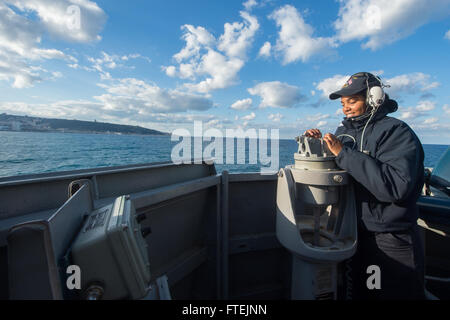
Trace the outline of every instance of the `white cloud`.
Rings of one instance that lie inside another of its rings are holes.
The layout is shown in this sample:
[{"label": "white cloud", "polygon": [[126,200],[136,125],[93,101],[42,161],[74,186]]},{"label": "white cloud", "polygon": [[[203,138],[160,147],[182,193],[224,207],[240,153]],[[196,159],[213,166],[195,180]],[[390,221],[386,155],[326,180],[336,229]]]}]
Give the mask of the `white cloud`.
[{"label": "white cloud", "polygon": [[165,123],[166,124],[182,124],[191,123],[191,124],[195,121],[200,121],[204,122],[204,124],[209,126],[214,125],[220,122],[228,123],[229,121],[225,119],[217,120],[215,115],[205,114],[193,114],[171,113],[149,113],[146,118],[148,121]]},{"label": "white cloud", "polygon": [[327,78],[323,80],[316,85],[316,89],[322,91],[322,97],[327,98],[328,100],[329,95],[333,92],[339,90],[345,83],[350,76],[351,75],[343,75],[337,74],[339,75],[334,75],[333,77]]},{"label": "white cloud", "polygon": [[[442,141],[446,141],[445,137],[449,137],[450,129],[450,122],[446,121],[442,121],[443,119],[438,116],[429,117],[424,119],[421,118],[429,116],[428,112],[422,111],[418,111],[416,106],[416,108],[408,108],[408,117],[401,119],[407,121],[411,128],[417,131],[419,135],[423,135],[427,133],[434,132],[439,132],[435,137],[441,137]],[[449,109],[448,105],[444,105],[443,108],[444,112]],[[446,114],[450,115],[450,111]]]},{"label": "white cloud", "polygon": [[449,30],[445,33],[444,38],[450,40],[450,30]]},{"label": "white cloud", "polygon": [[217,119],[217,116],[208,114],[195,114],[191,115],[185,114],[172,114],[156,113],[148,116],[145,121],[142,125],[150,128],[168,132],[172,132],[176,129],[184,128],[190,130],[191,134],[193,131],[193,125],[194,121],[201,121],[203,124],[203,130],[206,130],[210,128],[222,129],[225,125],[229,125],[233,122],[227,119]]},{"label": "white cloud", "polygon": [[191,78],[195,78],[195,75],[197,71],[196,69],[197,67],[195,64],[183,63],[182,62],[179,66],[179,77],[183,79]]},{"label": "white cloud", "polygon": [[305,119],[308,121],[316,121],[326,119],[330,117],[330,115],[328,114],[323,114],[319,113],[311,116],[309,116]]},{"label": "white cloud", "polygon": [[274,122],[279,122],[285,117],[282,114],[278,113],[274,114],[270,114],[268,117],[268,119],[273,121]]},{"label": "white cloud", "polygon": [[277,41],[275,46],[275,50],[283,55],[283,64],[291,63],[300,60],[305,63],[311,56],[327,51],[332,47],[336,46],[332,38],[314,37],[314,29],[308,24],[304,20],[302,16],[297,10],[296,8],[290,5],[285,5],[272,13],[269,18],[273,19],[280,28]]},{"label": "white cloud", "polygon": [[212,126],[219,128],[226,124],[231,124],[231,120],[220,118],[218,120],[216,115],[206,114],[169,113],[161,112],[140,112],[114,111],[108,110],[102,102],[82,100],[65,100],[56,102],[49,104],[31,104],[20,102],[0,102],[0,109],[4,112],[11,114],[51,118],[77,119],[77,120],[109,122],[113,123],[129,125],[138,125],[153,129],[169,132],[181,126],[188,127],[195,121],[202,121],[205,127]]},{"label": "white cloud", "polygon": [[416,107],[417,110],[421,112],[423,112],[430,111],[435,109],[435,102],[429,101],[421,101]]},{"label": "white cloud", "polygon": [[450,138],[450,133],[449,135],[450,127],[450,123],[439,123],[437,122],[429,124],[421,123],[411,123],[409,124],[411,128],[423,136],[425,132],[426,133],[432,132],[436,132],[438,133],[433,135],[440,138],[441,138],[444,142],[445,143],[449,140],[445,138]]},{"label": "white cloud", "polygon": [[163,67],[163,69],[166,73],[167,75],[171,77],[175,77],[176,75],[176,67],[174,66],[169,66],[167,67]]},{"label": "white cloud", "polygon": [[90,71],[98,72],[102,80],[109,79],[107,80],[113,79],[109,71],[119,68],[128,67],[124,64],[132,59],[136,59],[140,58],[150,62],[152,61],[148,58],[139,54],[130,54],[121,56],[114,54],[109,54],[103,51],[100,53],[100,57],[96,58],[92,57],[87,57],[87,59],[91,65],[89,67],[76,65],[68,65],[74,69],[81,68],[85,70]]},{"label": "white cloud", "polygon": [[200,26],[199,27],[195,27],[191,25],[184,25],[180,28],[184,33],[182,38],[186,43],[185,47],[181,51],[174,55],[175,60],[179,63],[184,60],[198,57],[202,48],[208,48],[213,46],[215,42],[215,39],[213,35],[209,33],[206,29]]},{"label": "white cloud", "polygon": [[244,99],[236,101],[236,102],[231,105],[231,108],[237,110],[246,110],[252,107],[252,104],[253,102],[251,98],[247,98],[249,99]]},{"label": "white cloud", "polygon": [[336,38],[343,43],[354,40],[368,40],[362,44],[362,48],[378,49],[386,45],[411,35],[413,32],[426,23],[444,18],[450,14],[450,2],[447,0],[435,0],[431,2],[428,0],[340,0],[339,18],[333,23],[337,33]]},{"label": "white cloud", "polygon": [[323,127],[327,125],[327,121],[319,121],[316,125],[317,128],[319,128]]},{"label": "white cloud", "polygon": [[[46,60],[59,59],[69,61],[72,68],[78,67],[76,58],[56,49],[39,47],[43,36],[47,33],[53,36],[64,35],[63,40],[87,42],[97,38],[97,34],[100,30],[102,25],[100,17],[103,12],[95,3],[84,0],[77,0],[77,4],[82,10],[83,23],[73,33],[68,31],[66,25],[67,17],[65,10],[73,3],[69,1],[29,0],[10,0],[0,2],[0,80],[12,82],[12,88],[24,88],[33,86],[37,82],[53,78],[45,73],[52,73],[44,71],[36,64]],[[97,21],[91,21],[94,17]],[[36,14],[36,18],[31,17]]]},{"label": "white cloud", "polygon": [[434,88],[438,87],[441,83],[430,81],[430,75],[419,72],[404,74],[392,78],[382,79],[384,83],[390,85],[390,88],[385,89],[391,96],[395,96],[402,92],[413,94],[419,91],[425,92]]},{"label": "white cloud", "polygon": [[448,104],[444,104],[446,105],[443,105],[443,111],[444,111],[446,115],[450,116],[450,106]]},{"label": "white cloud", "polygon": [[239,71],[244,65],[244,61],[240,59],[236,58],[229,59],[217,51],[209,50],[208,53],[203,56],[201,61],[198,66],[197,73],[202,74],[206,74],[208,77],[204,80],[198,83],[186,83],[185,87],[193,91],[196,91],[202,93],[207,93],[212,90],[227,88],[237,82],[237,75]]},{"label": "white cloud", "polygon": [[265,42],[261,48],[260,48],[258,56],[265,57],[270,57],[271,55],[271,49],[272,47],[270,42]]},{"label": "white cloud", "polygon": [[[303,15],[294,6],[286,5],[274,11],[269,17],[274,20],[280,29],[278,39],[274,49],[283,56],[283,65],[300,60],[305,62],[315,55],[330,52],[341,44],[355,40],[366,41],[362,44],[363,48],[377,49],[406,37],[415,32],[418,28],[427,23],[445,18],[450,15],[450,3],[446,0],[434,0],[431,6],[428,0],[339,0],[340,6],[338,17],[334,24],[336,34],[331,37],[315,37],[313,27],[305,22]],[[445,38],[450,39],[450,30],[445,34]]]},{"label": "white cloud", "polygon": [[300,102],[304,100],[305,98],[300,92],[299,88],[279,81],[274,81],[272,82],[266,82],[260,83],[253,87],[248,89],[249,93],[252,95],[256,95],[260,96],[262,100],[259,106],[260,108],[271,107],[289,108],[297,106]]},{"label": "white cloud", "polygon": [[50,73],[52,74],[52,78],[55,79],[63,77],[63,74],[61,72],[58,71]]},{"label": "white cloud", "polygon": [[[57,1],[51,0],[6,0],[5,2],[14,6],[22,12],[35,12],[39,19],[42,26],[52,35],[64,40],[80,42],[88,42],[102,39],[98,34],[102,29],[107,17],[104,11],[94,2],[87,0],[61,0]],[[79,23],[76,23],[77,16],[77,12],[73,11],[74,8],[78,8],[80,14]]]},{"label": "white cloud", "polygon": [[0,58],[5,60],[0,61],[0,80],[7,81],[12,81],[11,87],[16,88],[24,88],[33,86],[34,83],[42,80],[41,75],[37,72],[33,71],[28,65],[23,62],[19,61],[15,61],[11,57],[2,56],[0,53]]},{"label": "white cloud", "polygon": [[426,91],[436,88],[440,86],[440,83],[435,81],[435,82],[430,83],[426,85],[420,90],[425,91]]},{"label": "white cloud", "polygon": [[121,57],[121,60],[127,61],[131,59],[134,59],[141,58],[145,60],[149,63],[151,63],[151,59],[147,57],[143,56],[140,54],[135,53],[133,54],[125,55]]},{"label": "white cloud", "polygon": [[248,121],[253,120],[257,117],[256,116],[254,112],[249,113],[251,114],[241,117],[241,120]]},{"label": "white cloud", "polygon": [[119,56],[115,55],[110,55],[104,52],[101,52],[101,57],[96,59],[94,58],[88,58],[89,61],[93,64],[94,68],[100,71],[102,67],[105,67],[111,69],[115,69],[117,66],[116,62],[122,59]]},{"label": "white cloud", "polygon": [[17,88],[24,88],[33,86],[34,83],[40,81],[46,76],[33,64],[37,62],[48,59],[69,59],[62,51],[51,49],[43,49],[37,47],[41,38],[41,34],[35,23],[18,14],[3,3],[0,4],[0,80],[8,81],[12,81],[12,87]]},{"label": "white cloud", "polygon": [[243,7],[244,6],[246,10],[250,10],[258,4],[256,0],[247,0],[247,1],[243,3]]},{"label": "white cloud", "polygon": [[207,128],[220,128],[223,126],[219,123],[221,122],[217,119],[213,119],[209,121],[204,124],[204,127]]},{"label": "white cloud", "polygon": [[415,118],[415,113],[412,111],[408,111],[406,110],[402,112],[401,113],[399,117],[400,119],[405,120]]},{"label": "white cloud", "polygon": [[39,117],[60,118],[72,119],[89,120],[99,119],[102,114],[101,104],[96,102],[81,100],[64,100],[62,101],[54,102],[50,104],[31,104],[20,102],[1,102],[0,107],[2,111],[10,114],[27,115]]},{"label": "white cloud", "polygon": [[432,124],[438,122],[439,119],[435,117],[431,118],[425,119],[424,124]]},{"label": "white cloud", "polygon": [[238,73],[245,64],[247,52],[251,45],[256,32],[260,28],[256,18],[245,11],[240,11],[243,22],[225,23],[224,28],[224,32],[217,41],[212,34],[202,27],[196,27],[189,25],[184,25],[182,28],[184,34],[182,38],[186,42],[185,46],[181,51],[174,55],[174,58],[179,65],[177,66],[162,67],[168,76],[176,76],[182,79],[187,79],[196,80],[198,77],[203,79],[196,83],[185,83],[184,87],[192,91],[204,93],[214,90],[226,88],[238,82]]},{"label": "white cloud", "polygon": [[430,101],[420,101],[417,106],[413,107],[399,107],[399,110],[400,114],[399,118],[403,120],[413,120],[428,115],[428,111],[434,110],[435,108],[435,104],[437,103]]},{"label": "white cloud", "polygon": [[[171,124],[182,123],[187,123],[197,120],[209,122],[217,117],[204,114],[187,114],[182,112],[191,111],[204,111],[213,107],[213,102],[203,96],[172,90],[164,89],[152,84],[147,83],[138,79],[128,78],[126,79],[114,79],[107,84],[103,83],[97,85],[105,90],[103,94],[93,97],[92,101],[84,100],[70,100],[60,101],[48,104],[32,104],[12,102],[0,103],[0,109],[4,112],[15,114],[24,114],[42,117],[63,118],[85,120],[100,120],[118,123],[143,125],[149,127],[147,122],[160,123],[165,127]],[[220,119],[220,123],[228,123],[228,119]]]},{"label": "white cloud", "polygon": [[213,106],[212,101],[202,96],[189,93],[185,93],[177,90],[173,90],[163,89],[155,85],[146,83],[145,81],[131,78],[117,80],[110,84],[101,84],[100,86],[105,89],[107,93],[94,97],[97,100],[103,103],[103,109],[114,113],[124,113],[128,115],[132,113],[143,115],[154,112],[182,112],[190,110],[195,110],[200,111],[209,109]]},{"label": "white cloud", "polygon": [[189,78],[194,79],[198,68],[198,66],[193,64],[186,63],[181,63],[179,66],[179,70],[176,69],[176,66],[170,65],[172,66],[162,66],[162,70],[165,71],[166,75],[170,77],[178,77],[183,79],[187,79]]},{"label": "white cloud", "polygon": [[244,21],[240,23],[236,22],[232,23],[225,23],[224,28],[224,32],[219,39],[219,42],[217,48],[231,58],[235,57],[245,59],[246,52],[250,46],[253,40],[255,33],[259,29],[259,25],[257,19],[246,12],[239,12]]}]

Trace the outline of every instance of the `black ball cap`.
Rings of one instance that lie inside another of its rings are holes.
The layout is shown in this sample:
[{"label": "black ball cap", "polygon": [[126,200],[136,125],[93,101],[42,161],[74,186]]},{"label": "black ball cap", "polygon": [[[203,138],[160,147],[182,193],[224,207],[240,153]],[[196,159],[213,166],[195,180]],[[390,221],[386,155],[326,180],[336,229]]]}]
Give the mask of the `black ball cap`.
[{"label": "black ball cap", "polygon": [[371,88],[374,85],[380,85],[379,81],[373,74],[365,72],[360,72],[351,76],[342,87],[341,89],[337,91],[330,94],[329,99],[333,100],[337,99],[343,96],[348,96],[356,94],[364,90],[367,90],[367,82]]}]

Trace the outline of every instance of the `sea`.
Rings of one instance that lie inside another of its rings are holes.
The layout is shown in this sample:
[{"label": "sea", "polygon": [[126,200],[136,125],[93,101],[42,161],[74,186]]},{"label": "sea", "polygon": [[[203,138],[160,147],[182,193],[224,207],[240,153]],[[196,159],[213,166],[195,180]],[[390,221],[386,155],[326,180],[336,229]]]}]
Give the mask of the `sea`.
[{"label": "sea", "polygon": [[[173,161],[172,151],[183,142],[181,137],[172,141],[171,136],[102,134],[54,133],[22,132],[0,131],[0,178],[22,175],[35,174],[114,166]],[[216,169],[218,173],[226,170],[232,173],[255,172],[261,172],[261,168],[278,170],[294,162],[294,154],[298,148],[297,142],[293,139],[280,139],[278,146],[278,152],[271,153],[271,144],[267,143],[266,157],[262,157],[259,153],[253,159],[248,151],[253,148],[247,139],[244,146],[239,146],[236,140],[234,144],[234,158],[226,159],[226,144],[223,140],[224,151],[222,161],[216,160]],[[425,154],[424,167],[434,168],[440,158],[450,146],[445,145],[423,144]],[[195,158],[195,148],[199,149],[199,144],[195,146],[195,138],[191,138],[191,157]],[[212,142],[203,142],[200,150],[205,151]],[[189,158],[189,150],[185,147],[184,158]],[[177,155],[184,155],[180,150]]]}]

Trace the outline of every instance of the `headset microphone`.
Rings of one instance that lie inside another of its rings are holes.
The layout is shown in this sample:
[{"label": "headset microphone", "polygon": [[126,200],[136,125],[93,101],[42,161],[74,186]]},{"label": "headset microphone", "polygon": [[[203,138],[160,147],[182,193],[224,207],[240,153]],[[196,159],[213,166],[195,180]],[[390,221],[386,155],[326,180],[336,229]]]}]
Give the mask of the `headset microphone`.
[{"label": "headset microphone", "polygon": [[366,105],[371,108],[371,115],[365,125],[362,133],[361,140],[360,151],[363,152],[363,148],[364,136],[367,126],[374,115],[380,106],[384,103],[386,96],[383,87],[391,87],[388,85],[384,85],[381,80],[378,76],[374,76],[378,81],[380,85],[373,85],[371,88],[369,85],[369,74],[365,72],[366,78],[367,91],[366,98]]}]

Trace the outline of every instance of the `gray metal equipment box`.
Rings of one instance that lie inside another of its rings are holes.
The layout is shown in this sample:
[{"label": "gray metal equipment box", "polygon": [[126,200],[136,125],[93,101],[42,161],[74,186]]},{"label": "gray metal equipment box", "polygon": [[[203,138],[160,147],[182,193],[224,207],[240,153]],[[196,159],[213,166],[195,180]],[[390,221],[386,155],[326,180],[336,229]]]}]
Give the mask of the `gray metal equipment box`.
[{"label": "gray metal equipment box", "polygon": [[72,247],[72,259],[75,265],[79,265],[81,272],[81,289],[85,298],[92,299],[138,299],[144,297],[148,292],[150,277],[150,270],[146,243],[141,233],[140,225],[136,221],[134,206],[128,196],[117,197],[114,203],[91,212]]}]

